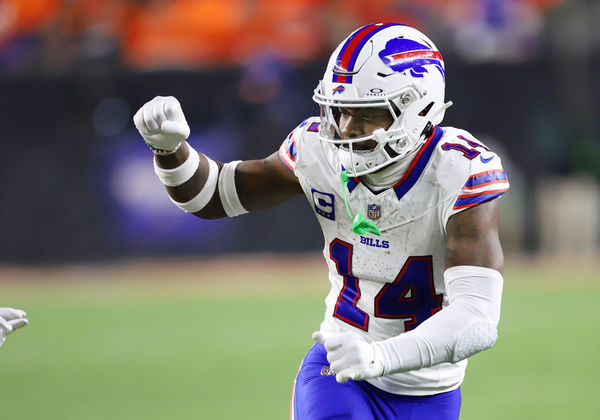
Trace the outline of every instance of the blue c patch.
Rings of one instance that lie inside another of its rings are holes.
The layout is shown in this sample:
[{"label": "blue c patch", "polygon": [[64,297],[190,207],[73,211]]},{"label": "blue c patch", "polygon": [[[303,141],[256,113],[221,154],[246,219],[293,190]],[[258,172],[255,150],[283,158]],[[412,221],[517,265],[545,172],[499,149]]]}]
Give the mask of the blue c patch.
[{"label": "blue c patch", "polygon": [[330,193],[324,193],[313,188],[311,189],[314,206],[316,213],[330,220],[335,220],[335,216],[334,195]]}]

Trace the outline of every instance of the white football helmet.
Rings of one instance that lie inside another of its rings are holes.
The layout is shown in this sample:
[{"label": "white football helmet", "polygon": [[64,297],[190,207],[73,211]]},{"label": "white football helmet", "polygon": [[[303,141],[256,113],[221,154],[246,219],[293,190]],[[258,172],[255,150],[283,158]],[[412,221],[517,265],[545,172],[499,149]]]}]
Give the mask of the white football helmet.
[{"label": "white football helmet", "polygon": [[[321,124],[319,128],[319,137],[322,142],[336,145],[341,163],[351,176],[360,176],[374,172],[402,158],[422,144],[433,126],[441,123],[446,109],[451,103],[444,104],[445,78],[444,62],[439,52],[431,40],[419,31],[409,26],[392,23],[375,23],[364,26],[355,31],[338,46],[331,56],[323,78],[315,90],[313,98],[321,107]],[[368,135],[343,140],[339,128],[339,108],[382,107],[388,109],[394,120],[388,129],[381,128]],[[354,150],[353,144],[373,139],[379,144],[371,150]]]}]

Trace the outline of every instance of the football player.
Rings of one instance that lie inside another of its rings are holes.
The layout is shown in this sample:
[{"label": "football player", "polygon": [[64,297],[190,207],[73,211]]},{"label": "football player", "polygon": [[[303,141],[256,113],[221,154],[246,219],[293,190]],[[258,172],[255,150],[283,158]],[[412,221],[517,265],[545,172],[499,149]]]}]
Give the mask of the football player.
[{"label": "football player", "polygon": [[413,27],[391,23],[375,23],[357,29],[336,48],[312,97],[320,105],[320,117],[309,117],[290,133],[275,153],[261,160],[216,162],[194,150],[186,141],[190,131],[179,102],[174,97],[156,97],[144,105],[134,116],[135,125],[154,154],[154,169],[175,205],[201,218],[234,217],[253,210],[271,207],[303,193],[314,211],[325,237],[323,252],[329,271],[330,291],[327,297],[324,320],[313,338],[316,342],[302,361],[292,396],[291,417],[299,419],[349,418],[364,419],[458,419],[461,399],[460,390],[469,356],[491,347],[496,342],[503,283],[503,254],[498,235],[498,198],[510,187],[499,157],[466,130],[439,126],[450,103],[444,101],[445,69],[442,56],[431,40]]},{"label": "football player", "polygon": [[0,308],[0,346],[2,346],[5,340],[7,335],[13,331],[24,326],[28,324],[27,314],[23,310],[10,308]]}]

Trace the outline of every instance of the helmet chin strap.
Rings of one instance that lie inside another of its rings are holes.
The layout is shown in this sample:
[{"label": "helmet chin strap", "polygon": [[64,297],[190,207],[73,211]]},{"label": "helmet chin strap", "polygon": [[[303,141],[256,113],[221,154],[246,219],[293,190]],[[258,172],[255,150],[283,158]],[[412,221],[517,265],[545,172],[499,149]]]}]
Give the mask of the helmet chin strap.
[{"label": "helmet chin strap", "polygon": [[359,211],[353,218],[350,211],[347,199],[347,186],[349,181],[348,172],[346,169],[341,172],[341,178],[343,191],[344,203],[350,219],[353,220],[351,230],[355,233],[360,235],[368,233],[372,233],[380,237],[381,233],[375,223],[364,218],[363,214]]}]

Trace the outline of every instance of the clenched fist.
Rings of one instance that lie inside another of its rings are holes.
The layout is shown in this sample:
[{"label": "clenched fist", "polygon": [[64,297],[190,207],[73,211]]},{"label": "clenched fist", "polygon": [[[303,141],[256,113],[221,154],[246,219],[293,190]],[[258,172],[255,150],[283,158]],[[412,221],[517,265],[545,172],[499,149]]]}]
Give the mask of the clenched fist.
[{"label": "clenched fist", "polygon": [[133,117],[134,124],[150,148],[158,152],[174,152],[180,145],[184,141],[189,137],[190,130],[180,104],[177,99],[171,96],[165,97],[158,96],[153,99],[142,106]]},{"label": "clenched fist", "polygon": [[362,380],[380,376],[384,373],[384,366],[380,356],[374,344],[354,332],[328,333],[326,334],[318,331],[312,334],[313,340],[324,345],[327,352],[327,359],[330,363],[330,369],[336,373],[336,379],[338,383],[343,383],[349,380]]}]

